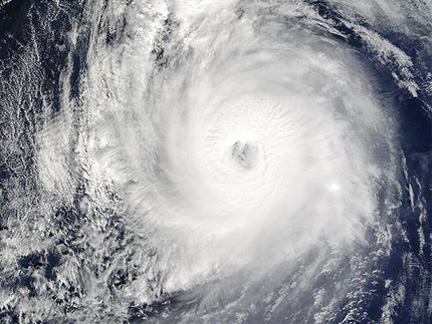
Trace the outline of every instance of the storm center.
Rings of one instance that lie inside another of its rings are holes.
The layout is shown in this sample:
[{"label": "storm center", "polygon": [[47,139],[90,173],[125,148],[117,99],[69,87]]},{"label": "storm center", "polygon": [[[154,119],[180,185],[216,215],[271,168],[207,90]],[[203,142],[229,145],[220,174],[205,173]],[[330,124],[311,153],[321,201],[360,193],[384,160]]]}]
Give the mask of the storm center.
[{"label": "storm center", "polygon": [[248,141],[236,141],[232,147],[232,157],[237,164],[244,168],[248,169],[253,167],[256,161],[257,149],[255,144]]}]

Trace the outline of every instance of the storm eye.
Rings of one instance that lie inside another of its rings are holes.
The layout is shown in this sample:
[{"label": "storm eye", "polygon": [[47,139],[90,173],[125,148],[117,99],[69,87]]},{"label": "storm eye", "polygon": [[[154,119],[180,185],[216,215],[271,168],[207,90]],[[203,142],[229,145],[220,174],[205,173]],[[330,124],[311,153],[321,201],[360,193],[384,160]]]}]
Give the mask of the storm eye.
[{"label": "storm eye", "polygon": [[236,141],[233,145],[231,154],[234,161],[240,166],[246,169],[250,169],[255,165],[256,161],[256,157],[257,149],[255,144],[248,141]]}]

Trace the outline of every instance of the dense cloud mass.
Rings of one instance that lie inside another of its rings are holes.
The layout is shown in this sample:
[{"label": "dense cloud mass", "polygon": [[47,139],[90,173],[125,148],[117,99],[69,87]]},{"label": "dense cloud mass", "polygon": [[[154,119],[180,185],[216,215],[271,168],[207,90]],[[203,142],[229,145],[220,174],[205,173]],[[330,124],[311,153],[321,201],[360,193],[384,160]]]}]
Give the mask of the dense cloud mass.
[{"label": "dense cloud mass", "polygon": [[431,129],[432,101],[432,3],[428,1],[344,1],[276,1],[190,0],[178,1],[110,0],[0,1],[0,197],[0,323],[427,323],[432,320]]}]

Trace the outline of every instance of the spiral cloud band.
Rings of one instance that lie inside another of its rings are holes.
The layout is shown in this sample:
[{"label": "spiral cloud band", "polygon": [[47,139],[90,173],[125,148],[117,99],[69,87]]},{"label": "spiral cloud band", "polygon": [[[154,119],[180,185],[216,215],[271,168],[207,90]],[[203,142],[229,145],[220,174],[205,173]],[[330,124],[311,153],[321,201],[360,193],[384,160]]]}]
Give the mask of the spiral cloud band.
[{"label": "spiral cloud band", "polygon": [[[142,219],[147,224],[158,228],[157,240],[166,235],[170,246],[185,244],[184,252],[177,255],[180,260],[171,261],[189,274],[199,272],[208,273],[223,260],[231,260],[235,263],[267,258],[276,252],[278,258],[296,256],[319,236],[335,245],[341,240],[348,242],[362,237],[361,224],[373,218],[377,207],[374,197],[374,182],[387,175],[380,168],[383,162],[391,162],[391,128],[364,76],[354,68],[361,69],[347,51],[332,48],[315,40],[316,44],[301,44],[297,39],[303,39],[305,35],[291,35],[292,39],[282,41],[272,38],[265,30],[252,31],[248,22],[243,21],[235,25],[236,31],[228,30],[223,49],[201,42],[203,49],[215,53],[209,62],[200,62],[201,53],[195,52],[199,62],[181,63],[181,72],[169,70],[171,80],[163,80],[159,87],[163,101],[155,107],[159,121],[151,121],[143,130],[156,124],[155,137],[145,136],[148,140],[156,142],[160,170],[157,175],[151,174],[156,189],[157,201],[162,200],[164,204]],[[153,197],[139,203],[139,210],[147,210],[156,204]],[[138,183],[136,195],[144,195],[149,188],[142,188]],[[373,141],[383,143],[378,148],[373,147]],[[173,282],[175,289],[182,288]]]},{"label": "spiral cloud band", "polygon": [[[214,1],[210,0],[154,1],[89,0],[43,7],[56,24],[44,26],[56,37],[55,27],[65,32],[64,40],[55,44],[59,69],[41,65],[40,72],[16,67],[29,81],[28,97],[40,98],[40,110],[24,113],[23,125],[34,123],[28,145],[13,152],[29,151],[33,161],[27,179],[35,179],[31,187],[13,184],[17,197],[7,202],[9,210],[20,209],[19,218],[6,217],[3,226],[15,229],[2,246],[2,278],[12,278],[15,285],[24,287],[27,279],[31,288],[16,289],[5,283],[3,308],[27,324],[37,320],[119,323],[390,323],[400,320],[398,310],[405,301],[412,321],[431,318],[430,304],[425,297],[430,286],[430,231],[428,224],[427,176],[430,140],[423,147],[411,145],[411,128],[427,129],[429,124],[404,115],[401,102],[415,102],[419,113],[430,123],[431,75],[421,69],[430,62],[431,45],[424,16],[413,14],[420,6],[424,12],[432,8],[428,1],[417,5],[395,1],[351,3],[344,1]],[[384,33],[404,24],[406,29],[393,31],[397,37],[418,39],[418,53],[413,56]],[[415,264],[422,283],[409,293],[409,283],[415,272],[397,273],[395,268]],[[39,78],[58,79],[58,87],[36,88]],[[28,54],[28,62],[39,62],[40,56]],[[27,198],[18,197],[23,192],[31,192]]]},{"label": "spiral cloud band", "polygon": [[[387,183],[389,192],[395,175],[393,144],[394,123],[385,102],[380,101],[373,87],[373,77],[357,59],[353,51],[304,28],[279,20],[277,16],[245,15],[241,18],[221,5],[211,11],[212,19],[201,12],[205,23],[188,18],[183,30],[169,32],[171,51],[158,59],[164,62],[148,73],[148,63],[135,63],[132,70],[127,60],[120,67],[122,71],[116,80],[103,81],[102,88],[90,89],[87,96],[92,107],[94,98],[103,102],[91,130],[89,158],[94,169],[117,177],[114,181],[137,227],[142,228],[150,246],[159,255],[152,270],[160,270],[159,293],[144,296],[149,304],[163,292],[170,294],[215,280],[221,280],[234,273],[296,261],[309,251],[327,246],[342,252],[350,245],[363,244],[366,227],[389,207],[379,206],[376,197],[383,183]],[[98,96],[99,92],[118,87],[126,94],[117,100],[110,97],[104,103]],[[105,58],[97,58],[92,67],[95,79],[105,74]],[[165,20],[166,29],[173,28],[174,21]],[[138,84],[126,83],[131,74]],[[139,44],[132,44],[136,51],[140,51]],[[144,92],[147,81],[151,86]]]}]

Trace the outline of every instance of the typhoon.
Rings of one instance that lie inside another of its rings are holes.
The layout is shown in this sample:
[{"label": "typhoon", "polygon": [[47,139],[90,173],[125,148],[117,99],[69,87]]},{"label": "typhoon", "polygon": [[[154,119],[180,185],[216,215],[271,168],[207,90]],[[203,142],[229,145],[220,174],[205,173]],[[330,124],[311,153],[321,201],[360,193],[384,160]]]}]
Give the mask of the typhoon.
[{"label": "typhoon", "polygon": [[10,0],[0,2],[0,252],[0,323],[16,323],[429,323],[432,319],[432,225],[431,221],[432,103],[432,3],[428,1],[387,1],[227,0],[88,0],[31,2]]}]

